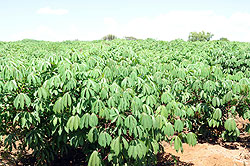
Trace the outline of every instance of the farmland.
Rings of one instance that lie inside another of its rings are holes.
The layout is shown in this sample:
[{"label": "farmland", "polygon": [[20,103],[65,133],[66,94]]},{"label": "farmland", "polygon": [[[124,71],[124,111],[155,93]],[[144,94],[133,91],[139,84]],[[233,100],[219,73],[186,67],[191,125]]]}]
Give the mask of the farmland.
[{"label": "farmland", "polygon": [[157,165],[156,155],[163,150],[161,141],[172,143],[176,151],[182,151],[182,142],[195,147],[198,138],[221,138],[226,141],[236,141],[241,132],[250,132],[250,124],[245,124],[242,129],[237,129],[235,118],[250,119],[250,43],[214,41],[204,42],[187,42],[180,40],[176,40],[169,42],[151,40],[153,39],[129,41],[118,39],[112,41],[94,41],[90,42],[76,41],[52,42],[26,40],[15,42],[0,42],[0,134],[7,150],[11,151],[16,148],[14,143],[19,142],[17,149],[21,156],[28,149],[32,150],[32,154],[36,159],[37,165],[47,165],[56,158],[64,156],[73,148],[80,150],[84,156],[86,162],[83,164],[94,165]]}]

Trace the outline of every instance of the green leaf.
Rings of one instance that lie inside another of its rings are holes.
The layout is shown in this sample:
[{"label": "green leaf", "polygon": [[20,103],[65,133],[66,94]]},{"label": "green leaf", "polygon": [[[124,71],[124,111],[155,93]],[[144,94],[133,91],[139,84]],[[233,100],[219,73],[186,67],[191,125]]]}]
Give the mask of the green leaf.
[{"label": "green leaf", "polygon": [[146,129],[151,129],[153,124],[152,119],[150,116],[145,113],[142,113],[141,122],[142,126]]},{"label": "green leaf", "polygon": [[89,119],[89,124],[92,128],[93,127],[97,126],[98,122],[98,118],[97,117],[94,113],[92,113]]},{"label": "green leaf", "polygon": [[76,115],[75,117],[74,115],[73,124],[74,130],[77,130],[80,124],[80,119],[78,115]]},{"label": "green leaf", "polygon": [[97,127],[92,127],[94,128],[91,128],[87,136],[90,143],[92,143],[98,139],[98,132],[96,128]]},{"label": "green leaf", "polygon": [[152,146],[154,151],[154,154],[157,154],[159,150],[159,143],[155,140],[154,139],[151,143]]},{"label": "green leaf", "polygon": [[135,118],[131,115],[129,115],[125,120],[125,126],[128,128],[135,128],[137,126],[137,122]]},{"label": "green leaf", "polygon": [[[81,117],[80,122],[80,129],[84,128],[82,127],[88,128],[89,126],[90,119],[91,115],[88,113],[86,113]],[[93,126],[93,121],[92,124]]]},{"label": "green leaf", "polygon": [[193,146],[196,145],[197,141],[196,136],[194,133],[190,132],[187,134],[187,142],[188,144]]},{"label": "green leaf", "polygon": [[171,123],[168,122],[166,125],[166,134],[169,136],[173,136],[174,134],[174,129]]},{"label": "green leaf", "polygon": [[176,136],[174,140],[174,147],[177,152],[179,152],[180,149],[182,153],[183,151],[182,142],[180,138],[177,136]]},{"label": "green leaf", "polygon": [[231,101],[233,93],[231,92],[233,91],[229,91],[226,95],[225,100],[226,98],[226,102],[227,102]]},{"label": "green leaf", "polygon": [[112,138],[109,134],[105,132],[101,132],[98,139],[98,142],[100,146],[105,147],[111,143]]},{"label": "green leaf", "polygon": [[53,107],[53,111],[56,113],[60,113],[64,110],[64,106],[62,100],[62,99],[60,96],[55,103]]},{"label": "green leaf", "polygon": [[138,153],[137,149],[135,145],[130,145],[132,146],[129,146],[128,152],[128,156],[131,157],[136,158]]},{"label": "green leaf", "polygon": [[215,106],[213,107],[220,106],[220,99],[218,97],[214,97],[212,101],[212,105]]},{"label": "green leaf", "polygon": [[229,131],[229,132],[235,130],[236,128],[236,123],[234,119],[232,118],[228,118],[230,119],[227,119],[224,125],[225,129]]},{"label": "green leaf", "polygon": [[122,137],[123,144],[125,149],[127,150],[128,148],[128,143],[124,137]]},{"label": "green leaf", "polygon": [[71,97],[69,93],[65,93],[62,99],[63,101],[64,107],[71,106],[72,102]]},{"label": "green leaf", "polygon": [[97,151],[94,151],[91,155],[88,162],[88,166],[101,166],[102,164],[101,165],[101,160]]},{"label": "green leaf", "polygon": [[21,127],[24,128],[24,126],[25,126],[27,121],[25,117],[22,117],[21,120]]},{"label": "green leaf", "polygon": [[115,155],[118,155],[120,152],[122,147],[120,143],[120,137],[118,136],[115,140],[114,138],[111,144],[111,151],[112,149],[115,153]]},{"label": "green leaf", "polygon": [[47,99],[47,98],[49,94],[47,90],[48,89],[43,88],[45,87],[41,87],[39,88],[38,89],[38,97],[41,99]]},{"label": "green leaf", "polygon": [[58,118],[56,117],[54,117],[53,121],[53,125],[56,126]]},{"label": "green leaf", "polygon": [[162,115],[158,115],[155,119],[152,117],[154,129],[155,128],[161,129],[164,123],[165,119]]},{"label": "green leaf", "polygon": [[183,122],[179,119],[177,120],[175,120],[174,126],[176,131],[181,132],[182,131],[184,126]]},{"label": "green leaf", "polygon": [[194,108],[193,107],[189,107],[187,110],[187,112],[186,112],[188,116],[189,116],[193,117],[194,115]]},{"label": "green leaf", "polygon": [[74,127],[74,116],[71,116],[68,120],[68,121],[66,125],[67,128],[71,131],[73,131]]},{"label": "green leaf", "polygon": [[217,120],[221,119],[222,115],[222,113],[220,109],[218,108],[216,109],[215,110],[213,114],[213,119]]},{"label": "green leaf", "polygon": [[23,93],[19,93],[21,94],[18,94],[14,100],[14,102],[13,103],[16,109],[20,108],[23,109],[25,104],[28,108],[29,107],[31,103],[31,99],[25,94]]},{"label": "green leaf", "polygon": [[165,106],[164,105],[160,105],[157,109],[156,113],[159,114],[159,113],[166,118],[168,118],[169,114],[169,112]]}]

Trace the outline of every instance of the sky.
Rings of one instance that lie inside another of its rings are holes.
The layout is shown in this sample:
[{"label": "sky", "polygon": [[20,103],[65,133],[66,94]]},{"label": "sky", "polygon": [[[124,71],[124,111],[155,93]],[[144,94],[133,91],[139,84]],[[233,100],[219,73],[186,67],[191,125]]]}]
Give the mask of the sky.
[{"label": "sky", "polygon": [[217,39],[225,37],[232,41],[239,41],[250,42],[250,0],[170,0],[103,0],[26,0],[0,0],[0,41],[13,41],[25,39],[48,40],[46,41],[82,40],[97,40],[108,34],[113,34],[121,38],[128,36],[132,36],[141,39],[151,38],[168,41],[178,39],[182,39],[187,40],[189,33],[194,31],[199,32],[201,31],[210,32],[215,36],[211,39]]}]

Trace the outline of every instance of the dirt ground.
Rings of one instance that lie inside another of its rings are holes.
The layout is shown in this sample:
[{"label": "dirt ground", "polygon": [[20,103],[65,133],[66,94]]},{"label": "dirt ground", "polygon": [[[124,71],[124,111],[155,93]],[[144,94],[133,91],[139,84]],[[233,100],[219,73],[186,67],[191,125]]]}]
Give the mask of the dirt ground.
[{"label": "dirt ground", "polygon": [[238,148],[234,149],[228,149],[219,145],[215,145],[206,143],[201,144],[201,143],[197,144],[194,148],[186,144],[183,144],[184,153],[180,153],[182,152],[177,153],[168,143],[164,142],[163,145],[164,145],[164,149],[167,155],[173,158],[171,155],[173,155],[178,161],[176,165],[184,165],[205,166],[250,166],[250,153],[247,149],[240,146]]},{"label": "dirt ground", "polygon": [[[169,145],[166,141],[162,143],[164,147],[165,152],[166,153],[162,156],[163,160],[167,160],[171,161],[169,165],[201,166],[250,166],[250,135],[246,133],[242,133],[236,142],[220,142],[216,141],[212,143],[205,142],[203,143],[198,143],[196,146],[192,147],[186,144],[183,144],[184,153],[180,153],[182,152],[177,153],[174,149],[174,147]],[[244,120],[241,118],[236,119],[237,126],[239,129],[243,129],[243,126],[250,122],[248,120]]]}]

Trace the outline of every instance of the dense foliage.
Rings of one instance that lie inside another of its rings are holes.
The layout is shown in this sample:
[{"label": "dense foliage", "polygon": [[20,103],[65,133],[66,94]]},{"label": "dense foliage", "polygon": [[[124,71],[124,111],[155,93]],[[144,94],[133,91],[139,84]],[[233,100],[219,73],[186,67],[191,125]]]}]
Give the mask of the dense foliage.
[{"label": "dense foliage", "polygon": [[222,37],[218,40],[223,41],[229,41],[229,39],[224,37]]},{"label": "dense foliage", "polygon": [[189,36],[188,37],[188,41],[194,41],[192,42],[197,41],[210,41],[211,39],[214,35],[212,33],[208,32],[207,32],[201,31],[203,32],[190,32]]},{"label": "dense foliage", "polygon": [[23,151],[28,148],[32,149],[38,165],[48,164],[57,156],[62,156],[72,148],[80,148],[86,156],[89,165],[154,165],[156,161],[156,154],[162,150],[161,140],[171,141],[177,151],[182,150],[182,142],[186,142],[192,145],[196,145],[196,135],[212,135],[229,140],[235,140],[240,134],[234,119],[239,116],[250,120],[249,102],[250,74],[250,43],[213,41],[209,42],[186,42],[179,40],[168,42],[149,40],[130,41],[126,40],[84,42],[77,41],[53,42],[31,41],[27,40],[18,42],[0,42],[0,135],[4,136],[4,145],[11,151],[15,146],[16,141],[20,142],[19,149]]},{"label": "dense foliage", "polygon": [[118,38],[116,36],[112,34],[109,34],[105,36],[101,39],[105,40],[109,40],[107,41],[113,40]]}]

